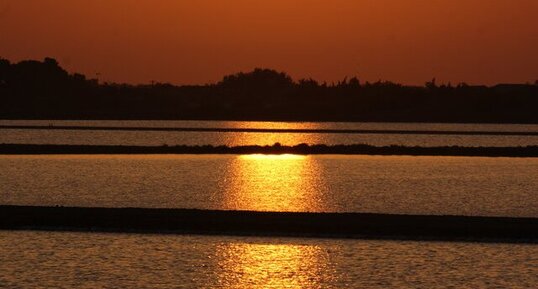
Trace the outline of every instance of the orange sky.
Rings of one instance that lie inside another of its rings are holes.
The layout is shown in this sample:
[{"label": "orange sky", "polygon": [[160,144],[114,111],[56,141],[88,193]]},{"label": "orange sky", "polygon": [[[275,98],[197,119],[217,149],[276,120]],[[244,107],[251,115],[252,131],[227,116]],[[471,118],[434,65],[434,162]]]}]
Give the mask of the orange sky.
[{"label": "orange sky", "polygon": [[443,81],[493,84],[500,82],[534,82],[538,77],[538,1],[532,0],[245,0],[0,0],[0,56],[15,61],[23,59],[41,59],[46,56],[56,57],[64,67],[93,76],[99,71],[101,80],[136,83],[156,81],[184,84],[213,82],[230,73],[249,70],[255,67],[268,67],[289,72],[294,78],[311,77],[320,80],[334,81],[347,76],[358,75],[360,79],[373,81],[383,79],[409,84],[422,84],[433,77]]}]

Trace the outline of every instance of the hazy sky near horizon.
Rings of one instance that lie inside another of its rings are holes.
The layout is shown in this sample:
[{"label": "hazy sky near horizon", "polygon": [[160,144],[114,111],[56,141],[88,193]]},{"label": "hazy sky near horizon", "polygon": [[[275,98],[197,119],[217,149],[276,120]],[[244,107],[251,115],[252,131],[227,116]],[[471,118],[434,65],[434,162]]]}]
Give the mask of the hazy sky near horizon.
[{"label": "hazy sky near horizon", "polygon": [[535,81],[538,77],[538,0],[250,0],[0,0],[0,56],[13,61],[54,57],[71,72],[79,72],[108,81],[136,83],[147,83],[153,80],[178,84],[201,84],[220,80],[223,75],[263,67],[286,71],[295,79],[308,77],[329,82],[356,75],[362,80],[374,81],[381,79],[410,84],[422,84],[433,77],[442,82],[494,83]]}]

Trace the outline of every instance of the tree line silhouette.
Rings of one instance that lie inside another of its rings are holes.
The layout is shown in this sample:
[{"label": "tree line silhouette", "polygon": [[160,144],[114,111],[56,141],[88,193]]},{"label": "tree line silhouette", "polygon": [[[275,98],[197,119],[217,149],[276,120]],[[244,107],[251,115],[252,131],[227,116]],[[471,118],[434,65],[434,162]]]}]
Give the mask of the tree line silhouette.
[{"label": "tree line silhouette", "polygon": [[267,69],[256,69],[248,73],[242,72],[224,77],[221,81],[212,84],[179,86],[163,83],[136,85],[100,82],[77,73],[70,74],[52,58],[46,58],[42,61],[28,60],[15,63],[0,58],[0,119],[202,119],[225,120],[279,120],[302,121],[402,121],[425,122],[481,122],[538,123],[538,84],[502,84],[491,86],[437,84],[434,78],[423,86],[407,86],[387,81],[361,83],[356,77],[329,84],[310,79],[294,80],[285,73]]}]

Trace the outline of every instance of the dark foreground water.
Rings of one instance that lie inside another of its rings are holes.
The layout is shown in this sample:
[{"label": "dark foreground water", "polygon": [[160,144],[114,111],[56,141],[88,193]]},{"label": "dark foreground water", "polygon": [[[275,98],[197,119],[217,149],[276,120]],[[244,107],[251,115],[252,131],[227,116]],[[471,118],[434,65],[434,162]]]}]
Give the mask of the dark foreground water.
[{"label": "dark foreground water", "polygon": [[5,288],[474,288],[534,288],[538,282],[538,245],[391,241],[280,238],[153,235],[40,232],[0,232],[0,287]]}]

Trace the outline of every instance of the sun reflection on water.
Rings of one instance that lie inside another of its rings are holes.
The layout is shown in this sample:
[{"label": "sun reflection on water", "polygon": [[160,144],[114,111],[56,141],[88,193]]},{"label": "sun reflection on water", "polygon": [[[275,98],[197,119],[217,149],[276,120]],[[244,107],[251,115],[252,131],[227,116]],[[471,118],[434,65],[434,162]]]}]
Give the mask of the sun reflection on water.
[{"label": "sun reflection on water", "polygon": [[274,155],[260,154],[252,154],[248,155],[242,155],[238,157],[245,160],[303,160],[307,158],[308,157],[303,155],[285,154]]},{"label": "sun reflection on water", "polygon": [[328,253],[317,246],[308,245],[284,244],[242,243],[227,243],[218,247],[216,252],[219,270],[217,276],[219,284],[225,288],[319,288],[322,278],[327,278]]},{"label": "sun reflection on water", "polygon": [[308,156],[286,154],[280,155],[267,155],[256,154],[252,155],[240,155],[230,163],[227,189],[224,201],[224,207],[236,210],[279,211],[305,211],[322,210],[323,203],[320,199],[320,188],[323,184],[320,175],[320,168],[315,159]]},{"label": "sun reflection on water", "polygon": [[[252,154],[238,156],[231,161],[226,174],[227,186],[222,207],[235,210],[278,211],[323,211],[323,203],[320,189],[323,185],[321,177],[320,167],[315,158],[307,156],[289,154],[275,155]],[[218,281],[220,286],[227,288],[320,288],[321,278],[327,275],[320,273],[325,270],[327,254],[317,246],[311,246],[292,244],[234,243],[225,243],[217,248],[218,270]]]},{"label": "sun reflection on water", "polygon": [[[302,143],[312,144],[321,143],[324,141],[322,135],[313,133],[238,133],[228,134],[229,138],[225,142],[232,145],[272,145],[276,143],[280,143],[284,145],[294,145]],[[318,129],[322,127],[317,123],[297,123],[275,122],[224,122],[223,127],[247,129],[245,128],[266,129]]]}]

